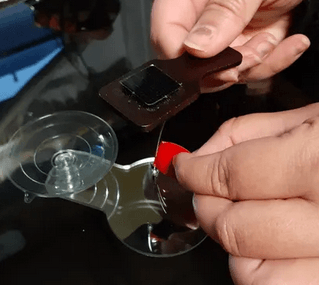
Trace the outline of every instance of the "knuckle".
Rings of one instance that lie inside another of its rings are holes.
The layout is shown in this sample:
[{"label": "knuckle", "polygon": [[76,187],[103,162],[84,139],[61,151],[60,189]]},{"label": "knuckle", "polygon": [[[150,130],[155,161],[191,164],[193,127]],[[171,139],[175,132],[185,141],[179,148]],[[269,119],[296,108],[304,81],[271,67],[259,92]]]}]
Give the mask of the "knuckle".
[{"label": "knuckle", "polygon": [[303,123],[306,124],[313,128],[318,129],[319,127],[319,117],[313,117],[308,119]]},{"label": "knuckle", "polygon": [[301,136],[304,138],[302,142],[303,144],[300,150],[300,155],[302,159],[303,165],[309,165],[310,169],[308,170],[312,171],[310,172],[315,171],[316,174],[316,169],[317,169],[319,165],[318,158],[317,160],[319,153],[318,147],[319,137],[319,117],[315,117],[307,120],[304,123],[305,130],[301,132]]},{"label": "knuckle", "polygon": [[319,117],[314,117],[309,119],[308,119],[305,121],[304,122],[301,129],[300,128],[301,134],[302,135],[307,137],[306,141],[308,145],[312,145],[312,141],[316,146],[317,148],[319,137]]},{"label": "knuckle", "polygon": [[227,252],[235,256],[241,256],[239,248],[239,245],[237,237],[230,219],[229,211],[226,211],[220,215],[217,219],[216,224],[216,229],[217,239],[219,243],[225,250]]},{"label": "knuckle", "polygon": [[208,11],[210,8],[216,10],[216,8],[222,11],[224,15],[229,16],[227,17],[232,18],[235,16],[239,22],[239,23],[242,22],[242,25],[245,26],[249,23],[248,22],[242,15],[245,15],[246,5],[245,0],[232,0],[228,1],[220,0],[214,0],[216,1],[212,1],[212,3],[207,6]]},{"label": "knuckle", "polygon": [[248,62],[248,66],[247,66],[245,66],[245,69],[252,67],[262,62],[262,57],[258,51],[257,53],[257,50],[251,47],[245,46],[242,50],[242,54],[244,59],[242,64],[242,66],[245,61],[247,65],[247,61]]},{"label": "knuckle", "polygon": [[212,173],[210,176],[212,180],[211,181],[211,185],[210,189],[213,189],[215,195],[220,197],[229,198],[230,198],[229,187],[229,174],[227,165],[227,161],[224,155],[220,154],[218,159],[215,160],[214,164],[211,169],[212,169]]},{"label": "knuckle", "polygon": [[318,147],[319,141],[319,117],[314,117],[308,119],[301,125],[297,127],[282,135],[283,138],[287,138],[287,142],[293,140],[294,142],[293,154],[291,156],[291,161],[293,161],[294,168],[293,169],[294,173],[299,173],[304,177],[304,181],[308,181],[307,191],[303,194],[311,200],[314,194],[317,198],[317,193],[318,177],[317,173],[319,165],[319,159],[318,161],[319,151]]},{"label": "knuckle", "polygon": [[229,147],[235,145],[237,142],[237,138],[235,132],[236,126],[238,125],[238,121],[240,121],[240,117],[235,117],[233,118],[228,120],[221,125],[217,131],[221,136],[226,137],[227,137],[228,141],[228,143],[227,147]]},{"label": "knuckle", "polygon": [[275,45],[276,44],[278,44],[278,42],[275,36],[272,34],[268,32],[264,32],[260,34],[259,33],[259,37],[261,37],[261,40],[266,41]]}]

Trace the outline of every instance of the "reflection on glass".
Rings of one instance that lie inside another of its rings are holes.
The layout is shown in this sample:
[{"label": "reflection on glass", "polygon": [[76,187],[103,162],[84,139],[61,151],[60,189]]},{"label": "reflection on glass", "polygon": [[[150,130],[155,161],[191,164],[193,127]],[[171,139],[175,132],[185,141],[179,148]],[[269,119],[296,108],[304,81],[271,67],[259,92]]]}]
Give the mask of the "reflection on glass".
[{"label": "reflection on glass", "polygon": [[197,225],[191,202],[192,195],[180,187],[176,181],[170,181],[166,176],[158,175],[153,166],[154,158],[147,158],[128,165],[121,165],[115,164],[111,171],[116,177],[119,183],[120,195],[119,204],[112,216],[108,218],[111,228],[117,237],[126,245],[130,248],[144,255],[159,257],[166,257],[178,255],[187,252],[202,242],[206,236],[202,230]]}]

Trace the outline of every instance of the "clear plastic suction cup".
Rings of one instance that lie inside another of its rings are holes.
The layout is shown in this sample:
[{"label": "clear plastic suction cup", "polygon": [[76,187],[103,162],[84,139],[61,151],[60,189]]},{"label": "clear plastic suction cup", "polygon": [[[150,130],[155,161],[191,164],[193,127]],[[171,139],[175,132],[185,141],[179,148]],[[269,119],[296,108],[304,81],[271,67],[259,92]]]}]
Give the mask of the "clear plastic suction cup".
[{"label": "clear plastic suction cup", "polygon": [[10,158],[15,169],[10,176],[11,181],[19,188],[27,193],[29,199],[34,196],[49,197],[68,195],[80,192],[94,186],[99,181],[105,176],[113,165],[117,156],[118,148],[118,144],[116,136],[113,130],[106,122],[94,115],[79,111],[65,111],[42,117],[27,124],[17,131],[11,140],[13,146],[10,154]]}]

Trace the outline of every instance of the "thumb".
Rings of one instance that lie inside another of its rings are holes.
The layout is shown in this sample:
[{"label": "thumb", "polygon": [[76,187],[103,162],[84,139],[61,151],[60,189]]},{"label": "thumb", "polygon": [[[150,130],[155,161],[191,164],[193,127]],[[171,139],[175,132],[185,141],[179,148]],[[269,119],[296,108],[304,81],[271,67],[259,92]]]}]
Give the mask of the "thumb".
[{"label": "thumb", "polygon": [[251,20],[261,4],[262,0],[209,0],[204,10],[199,19],[190,32],[184,42],[186,49],[194,55],[200,57],[206,57],[213,56],[220,52],[232,43],[242,32]]},{"label": "thumb", "polygon": [[283,199],[301,197],[318,201],[317,188],[319,181],[316,164],[319,153],[318,147],[319,117],[308,120],[299,126],[279,136],[271,136],[249,140],[232,146],[220,152],[207,155],[199,156],[192,154],[181,153],[174,158],[173,162],[177,179],[183,187],[198,194],[209,195],[225,198],[234,201],[250,200]]}]

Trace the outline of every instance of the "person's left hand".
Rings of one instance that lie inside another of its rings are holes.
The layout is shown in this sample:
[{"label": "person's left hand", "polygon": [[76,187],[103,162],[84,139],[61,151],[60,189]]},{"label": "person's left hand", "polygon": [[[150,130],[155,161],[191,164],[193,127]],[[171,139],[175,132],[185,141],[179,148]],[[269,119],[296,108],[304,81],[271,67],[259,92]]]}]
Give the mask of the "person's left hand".
[{"label": "person's left hand", "polygon": [[215,92],[227,88],[236,83],[246,83],[263,80],[271,77],[289,66],[300,57],[310,44],[309,39],[304,35],[298,34],[289,36],[288,32],[292,18],[292,12],[303,0],[177,0],[154,0],[151,21],[151,36],[155,49],[164,58],[174,58],[186,51],[195,56],[205,58],[213,56],[230,46],[240,52],[243,56],[242,63],[237,67],[214,74],[203,79],[201,83],[201,93]]}]

